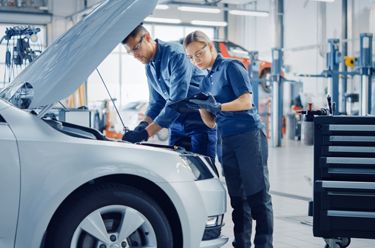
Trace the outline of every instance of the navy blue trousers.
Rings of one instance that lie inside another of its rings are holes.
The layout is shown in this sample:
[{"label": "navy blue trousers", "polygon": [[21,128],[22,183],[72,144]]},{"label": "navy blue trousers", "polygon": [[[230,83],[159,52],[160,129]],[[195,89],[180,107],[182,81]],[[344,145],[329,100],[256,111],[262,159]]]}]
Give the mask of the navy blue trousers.
[{"label": "navy blue trousers", "polygon": [[272,248],[273,220],[273,212],[271,198],[269,191],[269,178],[267,165],[268,153],[268,145],[265,133],[261,130],[256,130],[241,134],[223,137],[223,166],[227,185],[232,207],[233,207],[232,218],[234,225],[235,247],[242,248],[247,248],[251,247],[252,218],[256,221],[256,229],[254,244],[256,248]]},{"label": "navy blue trousers", "polygon": [[187,114],[181,114],[176,121],[172,124],[170,128],[169,145],[174,145],[184,147],[188,151],[189,151],[207,156],[209,156],[214,163],[215,163],[217,135],[216,127],[212,129],[206,126],[202,120],[199,111]]}]

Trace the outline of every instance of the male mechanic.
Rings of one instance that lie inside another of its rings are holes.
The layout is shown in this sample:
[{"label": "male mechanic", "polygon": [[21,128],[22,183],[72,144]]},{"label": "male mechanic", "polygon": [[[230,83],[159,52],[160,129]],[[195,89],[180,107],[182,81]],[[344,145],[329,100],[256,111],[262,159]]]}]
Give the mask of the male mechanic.
[{"label": "male mechanic", "polygon": [[216,128],[212,129],[208,127],[204,124],[198,111],[191,113],[179,113],[172,108],[167,106],[199,93],[199,84],[206,74],[206,72],[201,71],[190,62],[185,53],[182,45],[175,43],[164,42],[158,39],[153,40],[142,23],[134,29],[122,42],[127,52],[132,55],[138,60],[145,65],[146,73],[148,79],[149,93],[149,105],[144,117],[137,127],[133,131],[129,131],[124,134],[123,139],[132,143],[145,141],[163,128],[170,128],[169,144],[184,147],[186,150],[211,157],[212,161],[215,161],[216,141]]}]

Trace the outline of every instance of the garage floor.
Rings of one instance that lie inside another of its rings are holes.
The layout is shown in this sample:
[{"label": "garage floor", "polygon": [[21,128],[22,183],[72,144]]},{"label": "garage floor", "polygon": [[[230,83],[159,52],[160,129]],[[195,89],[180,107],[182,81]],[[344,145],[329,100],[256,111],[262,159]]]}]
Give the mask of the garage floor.
[{"label": "garage floor", "polygon": [[[269,148],[269,165],[271,188],[274,212],[274,248],[281,248],[293,247],[306,248],[324,248],[325,244],[322,238],[313,237],[312,230],[312,217],[307,217],[308,206],[308,202],[312,195],[312,189],[309,185],[304,176],[313,176],[313,147],[302,146],[299,141],[285,140],[282,148]],[[230,205],[228,196],[227,212],[225,216],[225,225],[223,228],[222,234],[229,237],[229,242],[222,248],[228,248],[232,247],[231,243],[233,239],[233,224],[231,218],[232,209]],[[352,239],[349,248],[366,248],[375,247],[375,240],[357,239]],[[224,179],[222,178],[224,186],[225,184]]]}]

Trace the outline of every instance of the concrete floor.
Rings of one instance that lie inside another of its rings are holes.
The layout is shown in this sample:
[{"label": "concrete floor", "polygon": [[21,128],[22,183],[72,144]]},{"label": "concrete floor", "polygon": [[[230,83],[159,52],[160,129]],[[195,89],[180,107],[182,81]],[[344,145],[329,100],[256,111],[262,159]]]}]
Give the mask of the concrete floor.
[{"label": "concrete floor", "polygon": [[[313,177],[313,147],[308,147],[301,145],[300,141],[284,140],[282,148],[275,148],[269,147],[269,163],[268,161],[270,175],[271,191],[274,213],[274,231],[273,240],[274,248],[285,248],[289,247],[310,248],[324,248],[325,244],[322,238],[314,237],[312,231],[312,217],[307,217],[308,205],[308,200],[312,198],[312,189],[304,176]],[[232,209],[230,205],[228,195],[227,212],[224,219],[225,225],[221,233],[229,238],[229,242],[222,248],[228,248],[232,247],[231,243],[233,239],[233,224],[231,218]],[[352,239],[349,248],[375,248],[375,240],[359,239]],[[222,178],[223,184],[225,185],[224,179]],[[253,223],[253,230],[256,224]]]}]

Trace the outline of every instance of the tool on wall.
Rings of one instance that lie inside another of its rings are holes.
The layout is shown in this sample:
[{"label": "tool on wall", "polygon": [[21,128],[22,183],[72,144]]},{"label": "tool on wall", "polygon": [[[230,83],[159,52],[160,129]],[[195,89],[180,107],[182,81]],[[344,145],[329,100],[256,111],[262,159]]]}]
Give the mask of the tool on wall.
[{"label": "tool on wall", "polygon": [[[5,39],[6,43],[5,63],[4,78],[4,87],[6,82],[10,82],[14,78],[30,63],[42,52],[42,45],[38,41],[38,32],[41,32],[40,28],[36,28],[33,26],[18,26],[14,27],[6,28],[5,34],[0,40],[0,45]],[[37,44],[33,45],[38,49],[34,50],[30,47],[30,41]]]}]

